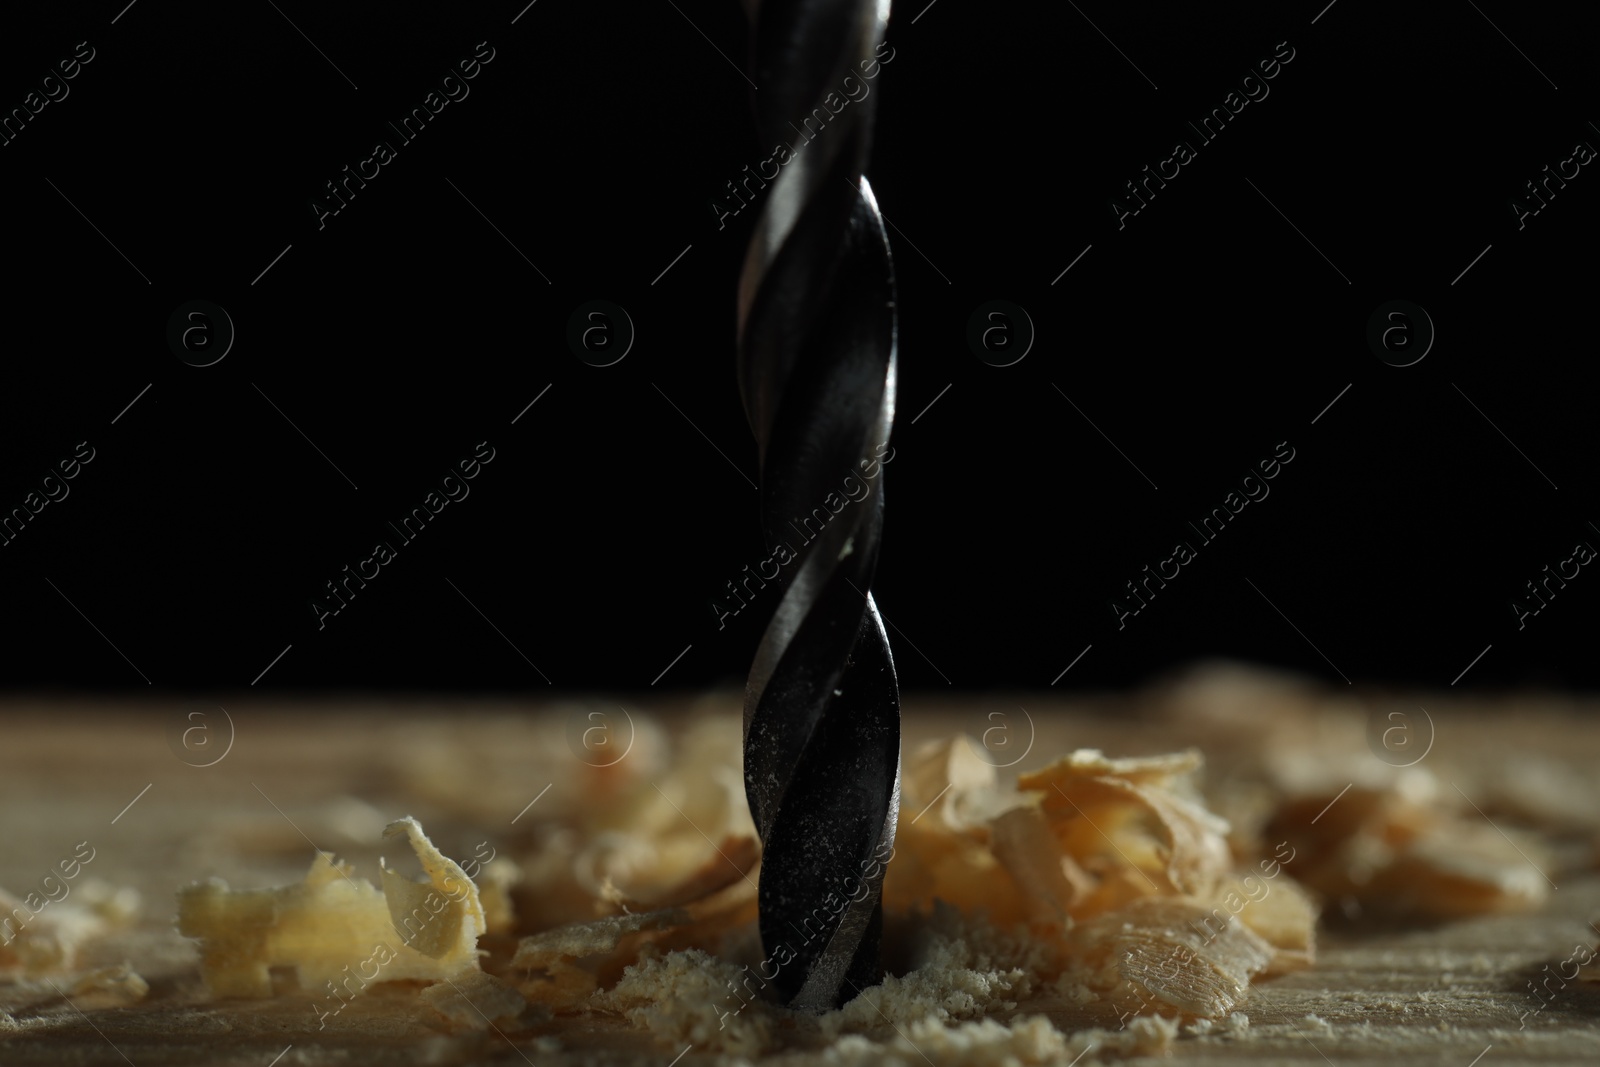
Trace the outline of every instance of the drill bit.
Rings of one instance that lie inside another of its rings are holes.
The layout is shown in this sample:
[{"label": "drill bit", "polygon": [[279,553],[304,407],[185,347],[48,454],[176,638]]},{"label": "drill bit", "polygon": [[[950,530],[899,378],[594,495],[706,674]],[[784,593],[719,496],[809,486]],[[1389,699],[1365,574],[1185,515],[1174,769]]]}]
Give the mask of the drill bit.
[{"label": "drill bit", "polygon": [[[751,0],[757,131],[765,144],[790,141],[799,120],[812,137],[783,162],[757,218],[740,277],[738,301],[738,384],[760,456],[762,530],[768,549],[787,544],[794,558],[781,571],[781,594],[758,647],[748,679],[744,710],[744,769],[747,798],[764,847],[758,896],[760,937],[777,974],[768,976],[787,1005],[810,1012],[832,1009],[880,980],[881,880],[893,847],[900,797],[899,696],[887,636],[870,591],[884,519],[880,467],[890,434],[897,385],[893,267],[881,214],[863,173],[877,99],[857,92],[882,40],[888,16],[888,0]],[[880,487],[856,500],[852,487],[877,478]]]}]

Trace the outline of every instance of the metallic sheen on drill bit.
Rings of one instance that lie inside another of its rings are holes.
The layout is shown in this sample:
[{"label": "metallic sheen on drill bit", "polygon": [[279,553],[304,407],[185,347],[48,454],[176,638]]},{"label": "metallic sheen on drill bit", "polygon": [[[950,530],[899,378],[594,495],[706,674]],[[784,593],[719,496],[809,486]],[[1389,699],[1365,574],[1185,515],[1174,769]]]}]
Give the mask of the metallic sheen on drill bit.
[{"label": "metallic sheen on drill bit", "polygon": [[[759,645],[748,679],[744,715],[744,768],[747,797],[764,846],[759,889],[760,932],[768,957],[784,961],[772,981],[790,1007],[818,1011],[834,1008],[880,980],[881,880],[893,846],[899,804],[900,750],[899,696],[887,636],[869,591],[878,555],[883,513],[881,462],[887,450],[895,404],[896,334],[892,264],[881,214],[863,174],[877,98],[869,93],[835,110],[877,55],[888,17],[888,0],[763,0],[752,4],[756,116],[762,144],[793,142],[801,125],[809,136],[772,180],[747,251],[738,289],[739,385],[760,454],[762,527],[767,546],[802,545],[781,576],[783,592]],[[876,489],[853,501],[856,483]]]}]

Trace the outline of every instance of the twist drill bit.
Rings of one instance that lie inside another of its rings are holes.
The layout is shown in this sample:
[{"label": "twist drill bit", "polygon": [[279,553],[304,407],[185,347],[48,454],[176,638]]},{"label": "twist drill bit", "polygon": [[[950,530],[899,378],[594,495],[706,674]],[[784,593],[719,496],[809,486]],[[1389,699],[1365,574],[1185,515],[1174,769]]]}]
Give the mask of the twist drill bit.
[{"label": "twist drill bit", "polygon": [[[880,979],[881,888],[898,818],[900,762],[899,696],[887,636],[869,589],[878,556],[883,514],[880,468],[890,434],[897,385],[893,266],[880,212],[863,174],[876,102],[868,93],[836,112],[824,105],[854,93],[884,37],[888,0],[752,0],[756,121],[763,143],[787,142],[800,119],[811,137],[773,178],[741,271],[738,300],[738,372],[743,404],[760,451],[762,528],[768,549],[801,540],[749,673],[744,710],[744,769],[747,797],[764,847],[758,897],[760,934],[768,957],[779,964],[773,983],[789,1006],[814,1012],[834,1008]],[[880,490],[838,505],[875,476]]]}]

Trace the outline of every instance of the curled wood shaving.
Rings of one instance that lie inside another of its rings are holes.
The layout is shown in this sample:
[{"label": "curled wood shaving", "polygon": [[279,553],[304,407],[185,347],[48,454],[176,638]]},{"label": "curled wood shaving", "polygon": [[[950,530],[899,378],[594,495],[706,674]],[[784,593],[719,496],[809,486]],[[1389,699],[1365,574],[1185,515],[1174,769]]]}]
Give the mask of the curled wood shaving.
[{"label": "curled wood shaving", "polygon": [[384,837],[405,836],[430,880],[416,883],[383,866],[383,890],[353,876],[353,867],[319,851],[304,881],[279,888],[234,890],[218,878],[178,890],[178,932],[200,941],[201,970],[208,989],[216,996],[267,997],[272,995],[271,967],[294,967],[301,987],[319,993],[337,981],[343,997],[357,996],[375,982],[403,979],[438,980],[479,968],[476,944],[486,925],[476,886],[460,867],[433,847],[416,820],[408,817],[389,824]]},{"label": "curled wood shaving", "polygon": [[[1090,874],[1103,875],[1133,867],[1149,894],[1208,895],[1233,864],[1227,843],[1228,823],[1204,808],[1190,778],[1202,763],[1198,750],[1158,757],[1109,759],[1096,750],[1079,750],[1056,763],[1019,779],[1019,789],[1040,793],[1040,803],[1066,853]],[[1101,906],[1114,903],[1120,894],[1094,902]]]}]

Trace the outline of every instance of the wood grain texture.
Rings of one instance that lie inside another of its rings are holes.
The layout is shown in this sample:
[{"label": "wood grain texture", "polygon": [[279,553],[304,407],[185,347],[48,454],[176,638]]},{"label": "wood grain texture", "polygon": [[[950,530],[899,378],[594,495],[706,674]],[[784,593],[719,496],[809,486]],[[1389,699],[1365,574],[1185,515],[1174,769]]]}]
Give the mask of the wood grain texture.
[{"label": "wood grain texture", "polygon": [[[201,984],[193,947],[171,929],[177,887],[215,874],[237,887],[279,885],[302,878],[316,847],[334,851],[375,880],[381,823],[411,813],[447,853],[463,855],[484,838],[511,856],[584,799],[593,777],[562,746],[569,720],[585,707],[433,700],[223,700],[234,725],[233,748],[214,767],[189,767],[168,744],[187,711],[218,706],[12,699],[0,712],[0,889],[23,893],[82,840],[97,850],[85,873],[138,889],[144,903],[140,924],[90,948],[77,969],[128,962],[151,984],[148,997],[128,1008],[58,994],[68,978],[0,980],[0,1058],[2,1064],[217,1064],[280,1065],[669,1063],[683,1050],[612,1019],[561,1020],[520,1031],[454,1034],[404,986],[377,986],[319,1031],[310,994],[287,977],[272,1000],[212,1002]],[[1600,938],[1590,922],[1600,911],[1600,882],[1592,858],[1569,844],[1547,906],[1537,914],[1485,917],[1424,928],[1382,928],[1344,920],[1324,925],[1315,968],[1256,984],[1244,1009],[1252,1021],[1246,1037],[1182,1035],[1164,1062],[1325,1064],[1593,1064],[1600,1061],[1600,983],[1570,982],[1541,1013],[1527,986],[1541,968]],[[1075,747],[1098,747],[1119,756],[1201,746],[1216,773],[1249,737],[1187,707],[1169,692],[1069,700],[1033,693],[979,700],[907,699],[905,745],[958,731],[980,736],[1002,712],[1019,748],[1033,723],[1032,747],[1017,769],[1032,769]],[[1489,701],[1422,695],[1438,729],[1428,765],[1442,778],[1477,791],[1516,753],[1592,778],[1600,759],[1600,717],[1572,700],[1544,695]],[[1040,1001],[1018,1011],[1046,1013],[1063,1030],[1117,1026],[1115,1014]],[[661,701],[644,708],[670,728],[692,710],[688,701]],[[432,751],[443,761],[442,781],[417,776],[418,757]],[[729,1061],[691,1048],[680,1065]],[[738,698],[720,694],[699,703],[728,711]],[[508,958],[512,942],[489,943],[491,962]],[[1308,714],[1349,714],[1317,704]]]}]

